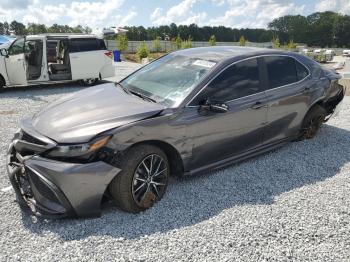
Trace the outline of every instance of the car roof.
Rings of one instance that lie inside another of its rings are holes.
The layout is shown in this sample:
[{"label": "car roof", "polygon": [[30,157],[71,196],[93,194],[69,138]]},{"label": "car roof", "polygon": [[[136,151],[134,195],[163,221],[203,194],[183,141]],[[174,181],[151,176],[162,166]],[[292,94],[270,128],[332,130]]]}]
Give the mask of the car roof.
[{"label": "car roof", "polygon": [[214,46],[210,47],[205,47],[193,48],[176,51],[173,54],[187,56],[193,58],[199,58],[219,62],[230,59],[243,56],[254,56],[272,54],[278,54],[291,55],[291,52],[277,50],[265,48],[250,47],[232,46]]},{"label": "car roof", "polygon": [[49,33],[45,34],[31,35],[27,36],[27,38],[37,38],[52,37],[56,37],[61,38],[59,37],[76,38],[100,38],[95,35],[91,34],[86,34],[68,33]]}]

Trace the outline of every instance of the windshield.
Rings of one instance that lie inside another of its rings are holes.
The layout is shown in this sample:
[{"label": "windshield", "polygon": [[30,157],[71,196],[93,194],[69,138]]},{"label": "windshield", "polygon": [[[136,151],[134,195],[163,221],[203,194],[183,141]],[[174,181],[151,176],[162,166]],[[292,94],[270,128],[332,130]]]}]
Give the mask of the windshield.
[{"label": "windshield", "polygon": [[169,54],[142,68],[122,81],[121,84],[132,92],[136,92],[148,97],[168,107],[178,107],[186,97],[193,89],[200,80],[209,72],[216,63],[211,61],[173,54]]}]

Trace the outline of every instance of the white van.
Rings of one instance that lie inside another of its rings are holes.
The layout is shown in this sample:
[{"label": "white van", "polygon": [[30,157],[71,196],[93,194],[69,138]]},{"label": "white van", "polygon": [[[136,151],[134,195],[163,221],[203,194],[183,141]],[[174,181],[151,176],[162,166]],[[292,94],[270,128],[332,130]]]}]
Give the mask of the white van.
[{"label": "white van", "polygon": [[79,80],[83,83],[90,85],[95,84],[98,80],[114,76],[115,72],[113,64],[113,53],[107,50],[104,40],[93,35],[75,34],[44,34],[42,35],[34,35],[16,39],[13,43],[2,45],[0,51],[0,90],[7,86],[12,86],[45,84],[69,81],[75,81]]}]

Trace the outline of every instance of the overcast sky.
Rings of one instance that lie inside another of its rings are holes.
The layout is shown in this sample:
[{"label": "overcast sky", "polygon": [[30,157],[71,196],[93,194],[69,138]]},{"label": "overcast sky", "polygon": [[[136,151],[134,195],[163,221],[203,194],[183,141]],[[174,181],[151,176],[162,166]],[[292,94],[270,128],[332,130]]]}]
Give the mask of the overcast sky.
[{"label": "overcast sky", "polygon": [[78,24],[90,27],[94,30],[111,26],[142,25],[146,27],[172,23],[185,24],[195,23],[199,25],[223,25],[238,28],[246,27],[253,28],[265,28],[269,22],[275,18],[288,14],[298,14],[307,15],[316,11],[332,10],[346,14],[350,14],[350,0],[235,0],[128,0],[77,0],[73,1],[63,0],[0,0],[0,21],[9,21],[16,20],[26,24],[30,22],[43,23],[49,25],[56,23],[74,26]]}]

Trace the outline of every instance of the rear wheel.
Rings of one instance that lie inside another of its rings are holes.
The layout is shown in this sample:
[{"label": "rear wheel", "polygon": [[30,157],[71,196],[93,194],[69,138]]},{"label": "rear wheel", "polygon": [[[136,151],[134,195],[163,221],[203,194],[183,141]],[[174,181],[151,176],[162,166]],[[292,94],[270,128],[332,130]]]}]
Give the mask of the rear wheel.
[{"label": "rear wheel", "polygon": [[109,186],[109,191],[116,205],[125,211],[135,213],[145,210],[153,206],[154,203],[162,199],[167,187],[169,174],[170,170],[168,160],[164,152],[157,147],[149,145],[141,145],[130,149],[121,164],[122,171],[115,177]]},{"label": "rear wheel", "polygon": [[309,111],[305,117],[303,121],[298,140],[311,139],[315,137],[317,133],[324,121],[327,114],[326,110],[321,106],[319,105],[314,105]]}]

